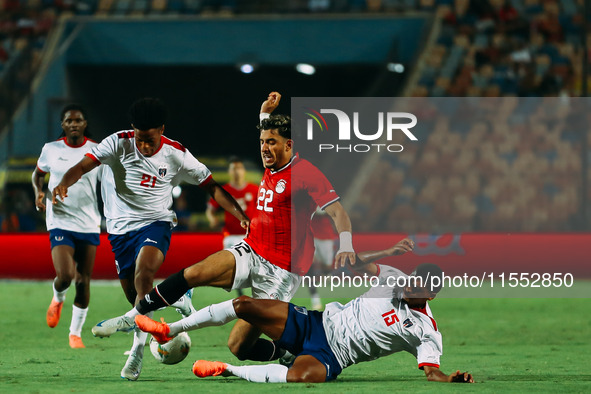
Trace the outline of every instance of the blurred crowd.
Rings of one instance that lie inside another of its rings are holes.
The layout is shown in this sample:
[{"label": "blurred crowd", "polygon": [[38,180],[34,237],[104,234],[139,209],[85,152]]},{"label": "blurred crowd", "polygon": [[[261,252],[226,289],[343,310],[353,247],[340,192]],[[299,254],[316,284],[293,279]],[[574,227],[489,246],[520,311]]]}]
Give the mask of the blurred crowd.
[{"label": "blurred crowd", "polygon": [[382,155],[379,163],[372,171],[362,196],[353,210],[352,219],[360,231],[399,231],[411,233],[486,232],[557,232],[584,230],[587,226],[580,218],[582,183],[582,135],[587,132],[588,108],[583,100],[558,98],[527,98],[505,97],[501,98],[441,98],[409,99],[421,124],[416,134],[421,136],[419,143],[405,144],[404,154]]},{"label": "blurred crowd", "polygon": [[583,18],[581,1],[571,0],[488,0],[481,1],[459,0],[438,1],[437,14],[443,21],[436,44],[429,48],[429,56],[422,69],[420,80],[414,91],[414,96],[474,96],[495,97],[508,95],[529,96],[556,96],[561,95],[580,96],[582,92],[582,32]]}]

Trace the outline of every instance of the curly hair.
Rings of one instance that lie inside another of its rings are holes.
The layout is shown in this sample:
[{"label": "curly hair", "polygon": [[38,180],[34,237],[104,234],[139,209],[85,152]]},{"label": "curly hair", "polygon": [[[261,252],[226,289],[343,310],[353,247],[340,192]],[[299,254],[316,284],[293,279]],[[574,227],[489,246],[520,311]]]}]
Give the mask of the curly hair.
[{"label": "curly hair", "polygon": [[278,130],[279,135],[287,139],[291,139],[291,120],[290,116],[286,115],[271,115],[270,117],[263,120],[257,127],[260,130]]},{"label": "curly hair", "polygon": [[159,128],[165,124],[167,117],[167,110],[162,100],[157,98],[145,97],[147,98],[142,98],[134,102],[129,109],[129,120],[134,127],[140,130],[148,130],[154,128]]}]

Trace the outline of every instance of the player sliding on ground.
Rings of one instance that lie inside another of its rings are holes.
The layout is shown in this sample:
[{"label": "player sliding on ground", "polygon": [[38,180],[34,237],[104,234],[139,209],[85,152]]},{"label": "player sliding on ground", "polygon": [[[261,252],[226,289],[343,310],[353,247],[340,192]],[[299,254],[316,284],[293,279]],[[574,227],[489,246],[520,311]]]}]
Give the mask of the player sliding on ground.
[{"label": "player sliding on ground", "polygon": [[365,361],[369,361],[400,351],[407,351],[417,358],[419,368],[423,369],[428,381],[473,383],[471,374],[457,371],[447,375],[439,370],[439,360],[442,353],[442,339],[428,305],[440,290],[440,281],[431,278],[443,276],[441,269],[433,264],[420,264],[410,277],[399,270],[386,265],[376,265],[373,261],[388,256],[399,255],[412,250],[414,246],[413,240],[405,239],[388,249],[358,253],[354,269],[378,277],[379,283],[364,294],[344,305],[334,302],[327,304],[324,312],[313,311],[277,300],[263,299],[254,299],[244,296],[207,307],[182,320],[171,324],[159,323],[146,316],[138,315],[135,319],[137,327],[153,335],[162,344],[180,332],[211,326],[219,326],[236,319],[243,319],[259,329],[281,347],[297,356],[290,367],[277,364],[246,366],[235,366],[224,362],[199,360],[193,365],[193,371],[198,377],[217,376],[235,376],[254,382],[280,383],[285,382],[306,382],[315,383],[333,380],[348,366]]}]

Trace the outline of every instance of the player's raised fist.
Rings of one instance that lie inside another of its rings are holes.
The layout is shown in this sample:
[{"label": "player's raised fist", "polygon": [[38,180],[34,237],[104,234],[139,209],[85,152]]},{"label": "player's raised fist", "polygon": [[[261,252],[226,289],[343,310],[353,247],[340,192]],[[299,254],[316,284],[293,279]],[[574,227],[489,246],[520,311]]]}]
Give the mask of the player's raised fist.
[{"label": "player's raised fist", "polygon": [[261,107],[261,113],[271,113],[276,109],[279,104],[281,98],[281,94],[277,92],[271,92],[268,97],[263,103]]},{"label": "player's raised fist", "polygon": [[401,255],[407,252],[409,252],[413,250],[415,245],[413,241],[409,238],[405,238],[392,247],[391,251],[393,256],[394,255]]}]

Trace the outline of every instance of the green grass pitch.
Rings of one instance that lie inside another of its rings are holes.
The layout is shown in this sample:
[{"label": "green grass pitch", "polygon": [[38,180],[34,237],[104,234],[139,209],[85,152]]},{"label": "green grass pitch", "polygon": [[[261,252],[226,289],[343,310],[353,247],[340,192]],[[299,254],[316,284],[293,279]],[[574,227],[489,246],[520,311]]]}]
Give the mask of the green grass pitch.
[{"label": "green grass pitch", "polygon": [[[86,349],[69,349],[68,332],[74,290],[70,289],[59,326],[53,329],[46,327],[45,314],[51,295],[50,282],[1,281],[0,286],[1,315],[0,344],[0,392],[57,393],[71,392],[124,393],[129,391],[147,393],[194,392],[230,392],[312,391],[350,393],[397,391],[416,392],[591,392],[591,376],[588,367],[591,350],[591,316],[588,299],[458,299],[444,298],[433,300],[431,307],[443,336],[444,352],[441,362],[441,370],[448,373],[455,369],[468,370],[473,374],[477,383],[473,385],[455,385],[427,382],[422,371],[417,369],[415,358],[403,352],[346,369],[335,382],[320,384],[254,384],[234,378],[197,379],[191,372],[192,361],[199,358],[224,361],[240,365],[225,345],[231,325],[190,332],[192,347],[187,359],[178,365],[168,366],[157,363],[147,348],[142,373],[137,383],[121,380],[119,373],[126,359],[123,352],[131,347],[132,335],[117,334],[110,338],[100,339],[92,337],[90,329],[97,321],[124,313],[129,307],[118,284],[111,282],[93,282],[90,309],[83,333]],[[233,294],[217,289],[196,289],[194,304],[197,308],[230,298]],[[154,315],[175,321],[181,316],[169,308]],[[294,302],[309,307],[309,299],[297,298]]]}]

